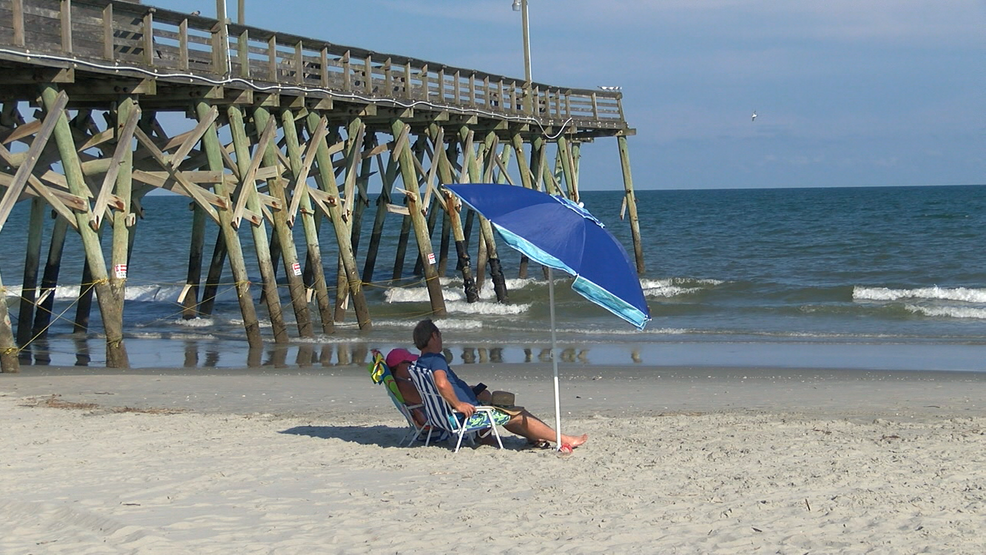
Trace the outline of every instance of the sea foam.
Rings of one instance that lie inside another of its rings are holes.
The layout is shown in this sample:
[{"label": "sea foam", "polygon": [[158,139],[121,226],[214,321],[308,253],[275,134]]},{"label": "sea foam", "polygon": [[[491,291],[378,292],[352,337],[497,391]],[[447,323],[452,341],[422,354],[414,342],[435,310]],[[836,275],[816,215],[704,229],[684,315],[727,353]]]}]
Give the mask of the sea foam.
[{"label": "sea foam", "polygon": [[905,308],[909,311],[914,313],[932,317],[937,317],[967,319],[986,319],[986,308],[958,307],[929,307],[913,305],[906,305]]},{"label": "sea foam", "polygon": [[853,292],[853,300],[867,300],[890,301],[905,299],[916,299],[958,301],[974,303],[986,303],[986,289],[973,289],[962,287],[954,288],[930,287],[910,289],[902,289],[878,288],[855,286]]},{"label": "sea foam", "polygon": [[676,278],[653,280],[649,279],[641,280],[641,286],[646,297],[651,297],[666,298],[696,293],[708,288],[716,286],[726,282],[720,280],[708,279]]}]

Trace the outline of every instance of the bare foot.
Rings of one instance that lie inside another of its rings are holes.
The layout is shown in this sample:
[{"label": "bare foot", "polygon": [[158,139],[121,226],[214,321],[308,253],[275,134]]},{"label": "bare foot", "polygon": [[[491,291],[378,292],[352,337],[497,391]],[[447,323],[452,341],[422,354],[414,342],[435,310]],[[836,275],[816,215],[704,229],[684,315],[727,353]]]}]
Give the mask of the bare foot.
[{"label": "bare foot", "polygon": [[586,442],[588,438],[587,434],[582,434],[584,435],[578,437],[570,436],[563,436],[562,444],[568,445],[574,448],[578,447]]}]

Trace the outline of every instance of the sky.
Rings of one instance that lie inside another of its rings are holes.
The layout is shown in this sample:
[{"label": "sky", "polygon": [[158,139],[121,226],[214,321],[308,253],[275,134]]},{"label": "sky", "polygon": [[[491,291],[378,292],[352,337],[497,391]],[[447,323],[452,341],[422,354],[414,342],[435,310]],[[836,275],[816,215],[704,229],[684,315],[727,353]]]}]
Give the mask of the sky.
[{"label": "sky", "polygon": [[[622,87],[625,116],[637,134],[628,140],[635,189],[671,189],[986,184],[986,0],[829,0],[822,2],[752,0],[529,0],[532,70],[534,81],[573,88]],[[520,78],[524,75],[521,17],[508,0],[245,0],[246,24],[336,43]],[[583,190],[615,190],[623,187],[616,139],[603,139],[583,146],[580,186]],[[214,17],[217,6],[214,0],[142,0],[147,4]],[[229,16],[235,21],[237,0],[227,0]]]}]

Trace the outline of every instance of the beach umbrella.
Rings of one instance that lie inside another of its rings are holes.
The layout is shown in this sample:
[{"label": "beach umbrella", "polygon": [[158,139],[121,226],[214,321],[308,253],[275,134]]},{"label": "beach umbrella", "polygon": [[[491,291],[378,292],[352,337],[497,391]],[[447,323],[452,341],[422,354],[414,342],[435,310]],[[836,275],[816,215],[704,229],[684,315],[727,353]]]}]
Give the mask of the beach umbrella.
[{"label": "beach umbrella", "polygon": [[552,269],[558,269],[574,276],[573,289],[592,302],[605,308],[642,331],[650,319],[649,312],[635,267],[623,246],[604,226],[581,205],[564,198],[517,186],[498,184],[458,184],[444,186],[468,206],[488,219],[507,244],[548,268],[549,296],[553,361],[556,430],[559,449],[561,431],[558,369],[556,346],[554,291]]}]

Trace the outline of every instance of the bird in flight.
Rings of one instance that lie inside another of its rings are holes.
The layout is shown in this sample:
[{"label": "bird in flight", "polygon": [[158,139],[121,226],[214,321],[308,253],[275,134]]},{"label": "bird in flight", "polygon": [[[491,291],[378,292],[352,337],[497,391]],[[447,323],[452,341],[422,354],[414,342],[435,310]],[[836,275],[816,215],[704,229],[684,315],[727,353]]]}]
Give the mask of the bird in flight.
[{"label": "bird in flight", "polygon": [[751,119],[751,121],[755,121],[757,117],[756,109],[755,111],[754,109]]}]

